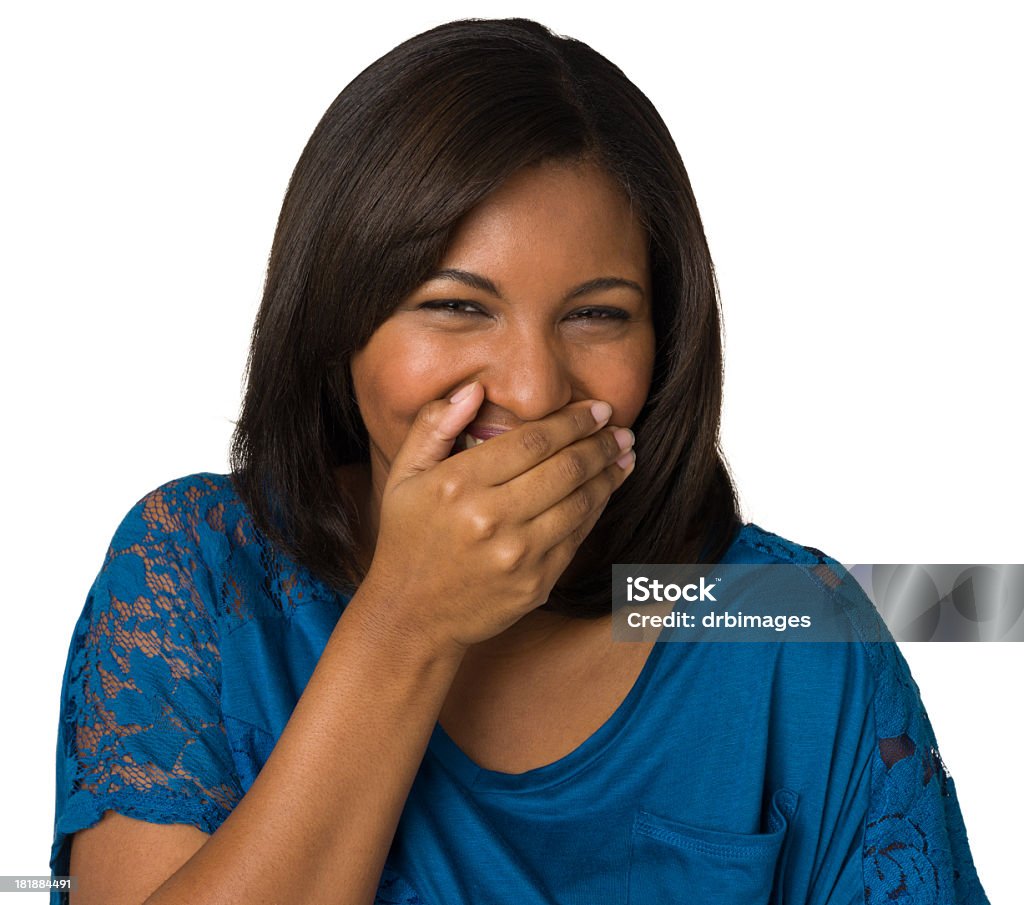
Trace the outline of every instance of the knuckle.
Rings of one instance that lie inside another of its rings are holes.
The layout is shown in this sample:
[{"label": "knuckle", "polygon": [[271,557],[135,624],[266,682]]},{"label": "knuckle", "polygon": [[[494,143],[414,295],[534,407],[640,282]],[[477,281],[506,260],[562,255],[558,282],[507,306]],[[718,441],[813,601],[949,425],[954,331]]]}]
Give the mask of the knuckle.
[{"label": "knuckle", "polygon": [[470,513],[467,519],[469,526],[473,536],[476,540],[488,540],[492,538],[496,535],[498,528],[498,521],[489,513],[475,511]]},{"label": "knuckle", "polygon": [[625,478],[625,472],[618,464],[614,462],[603,470],[603,474],[609,495],[621,485]]},{"label": "knuckle", "polygon": [[524,582],[521,592],[524,596],[532,602],[543,603],[548,595],[548,589],[547,582],[541,575],[534,575]]},{"label": "knuckle", "polygon": [[573,496],[573,503],[577,516],[583,516],[589,514],[594,502],[592,491],[586,487],[581,487]]},{"label": "knuckle", "polygon": [[588,409],[574,409],[571,416],[573,425],[577,433],[584,436],[591,432],[593,428],[593,417]]},{"label": "knuckle", "polygon": [[509,573],[519,570],[525,562],[527,555],[527,546],[523,540],[517,538],[504,541],[495,552],[497,563],[500,569]]},{"label": "knuckle", "polygon": [[581,481],[586,477],[587,471],[586,464],[582,456],[577,452],[573,450],[566,450],[560,461],[561,472],[565,478],[572,482],[577,483]]},{"label": "knuckle", "polygon": [[441,501],[446,502],[452,502],[458,500],[462,494],[463,483],[461,478],[456,475],[447,475],[441,481],[438,487],[438,495]]},{"label": "knuckle", "polygon": [[617,459],[623,454],[612,432],[608,430],[600,431],[600,441],[602,450],[608,458]]},{"label": "knuckle", "polygon": [[430,403],[421,407],[417,413],[415,420],[415,427],[418,429],[432,429],[434,422],[434,416],[435,408]]},{"label": "knuckle", "polygon": [[514,594],[524,596],[533,596],[546,586],[546,579],[544,567],[538,568],[522,569],[516,577]]},{"label": "knuckle", "polygon": [[589,528],[585,525],[578,525],[570,532],[570,543],[575,547],[579,547],[586,538],[589,533]]},{"label": "knuckle", "polygon": [[546,456],[549,452],[551,448],[551,440],[545,431],[541,428],[534,427],[528,429],[523,432],[520,438],[520,442],[524,449],[529,453],[542,456]]}]

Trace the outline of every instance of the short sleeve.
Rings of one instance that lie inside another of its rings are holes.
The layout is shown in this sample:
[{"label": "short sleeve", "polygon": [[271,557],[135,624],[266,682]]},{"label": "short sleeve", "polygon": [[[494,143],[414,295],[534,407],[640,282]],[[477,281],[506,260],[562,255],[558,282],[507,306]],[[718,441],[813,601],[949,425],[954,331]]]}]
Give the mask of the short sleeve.
[{"label": "short sleeve", "polygon": [[885,643],[876,648],[882,661],[875,699],[876,750],[872,752],[870,805],[864,829],[863,868],[866,905],[901,903],[917,905],[989,905],[974,866],[953,780],[940,757],[936,740],[916,683],[895,643]]},{"label": "short sleeve", "polygon": [[158,488],[135,505],[119,526],[72,634],[62,687],[57,747],[55,828],[50,864],[54,875],[68,875],[70,834],[96,824],[107,810],[152,823],[189,823],[212,835],[243,795],[235,771],[220,706],[220,662],[212,580],[201,555],[195,522],[182,505],[183,495]]},{"label": "short sleeve", "polygon": [[859,719],[862,705],[847,708],[851,738],[857,737],[857,752],[831,779],[839,805],[826,842],[826,853],[806,901],[840,905],[990,905],[973,863],[953,780],[942,761],[920,691],[896,642],[878,612],[846,568],[813,548],[805,548],[818,559],[810,572],[825,586],[833,590],[833,601],[845,611],[860,642],[850,648],[865,658],[872,679],[863,721]]}]

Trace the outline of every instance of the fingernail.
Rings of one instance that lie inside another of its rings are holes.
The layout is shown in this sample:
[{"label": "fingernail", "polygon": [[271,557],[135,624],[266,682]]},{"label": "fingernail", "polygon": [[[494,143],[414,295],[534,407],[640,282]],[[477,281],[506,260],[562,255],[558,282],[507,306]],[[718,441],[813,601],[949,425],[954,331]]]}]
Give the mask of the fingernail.
[{"label": "fingernail", "polygon": [[614,431],[613,435],[620,449],[625,450],[630,448],[634,445],[635,439],[633,432],[629,429],[625,428],[620,428]]},{"label": "fingernail", "polygon": [[467,398],[473,391],[479,381],[473,381],[473,382],[464,387],[454,394],[450,399],[450,404],[456,404]]},{"label": "fingernail", "polygon": [[592,415],[599,426],[603,426],[610,418],[612,411],[612,406],[605,402],[596,402],[591,407]]},{"label": "fingernail", "polygon": [[631,450],[617,460],[617,464],[624,470],[630,471],[635,461],[635,453]]}]

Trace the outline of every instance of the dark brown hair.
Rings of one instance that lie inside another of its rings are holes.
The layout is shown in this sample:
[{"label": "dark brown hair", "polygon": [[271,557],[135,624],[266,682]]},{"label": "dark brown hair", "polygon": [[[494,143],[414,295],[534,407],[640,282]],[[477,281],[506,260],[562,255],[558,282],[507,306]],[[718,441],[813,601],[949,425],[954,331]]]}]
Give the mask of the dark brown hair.
[{"label": "dark brown hair", "polygon": [[740,526],[735,491],[718,444],[723,375],[720,314],[713,267],[689,180],[669,131],[650,101],[617,67],[584,43],[557,35],[527,19],[457,21],[438,26],[399,45],[358,75],[333,102],[312,134],[292,174],[276,230],[247,365],[247,389],[231,447],[232,480],[260,530],[320,579],[337,589],[352,588],[362,577],[354,546],[355,513],[332,474],[340,464],[368,461],[367,436],[351,390],[350,360],[399,303],[437,266],[459,220],[514,172],[545,160],[590,160],[605,168],[622,185],[650,238],[656,356],[651,394],[634,425],[638,468],[609,504],[584,546],[590,568],[575,584],[558,584],[547,608],[579,617],[608,613],[613,562],[713,562],[719,559]]}]

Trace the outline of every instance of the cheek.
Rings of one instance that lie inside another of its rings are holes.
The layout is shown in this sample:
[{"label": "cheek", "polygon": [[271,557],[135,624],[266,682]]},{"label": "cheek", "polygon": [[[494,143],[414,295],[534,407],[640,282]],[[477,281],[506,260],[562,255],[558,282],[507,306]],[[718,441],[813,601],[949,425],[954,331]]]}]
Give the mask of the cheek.
[{"label": "cheek", "polygon": [[654,344],[652,335],[649,340],[645,337],[640,339],[630,348],[623,349],[619,354],[606,356],[603,360],[600,383],[596,387],[603,395],[597,396],[613,404],[613,423],[627,427],[635,421],[647,400],[650,390],[654,361]]},{"label": "cheek", "polygon": [[411,421],[422,406],[443,391],[442,384],[446,375],[445,356],[431,344],[421,341],[411,342],[382,328],[365,348],[353,357],[351,371],[355,396],[365,423],[372,434],[371,422],[396,428],[398,421],[404,422]]},{"label": "cheek", "polygon": [[625,426],[631,426],[640,413],[648,397],[649,387],[649,380],[637,378],[631,382],[623,382],[616,394],[616,400],[613,404],[614,417],[618,420],[614,423]]}]

